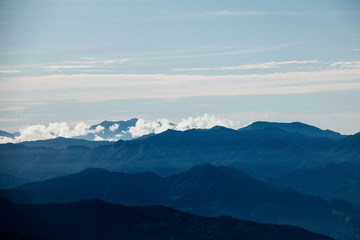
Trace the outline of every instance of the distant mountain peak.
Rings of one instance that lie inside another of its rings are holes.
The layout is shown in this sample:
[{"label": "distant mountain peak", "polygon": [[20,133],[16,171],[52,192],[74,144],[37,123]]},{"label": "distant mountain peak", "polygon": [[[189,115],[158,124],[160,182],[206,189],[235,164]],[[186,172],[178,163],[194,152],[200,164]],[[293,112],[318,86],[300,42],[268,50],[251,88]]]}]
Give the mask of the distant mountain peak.
[{"label": "distant mountain peak", "polygon": [[289,123],[275,122],[257,121],[243,128],[239,129],[239,131],[258,130],[269,128],[277,128],[290,132],[294,132],[313,137],[325,137],[334,140],[339,140],[344,138],[345,136],[341,135],[341,134],[328,129],[327,130],[323,130],[317,127],[307,124],[300,122],[293,122]]}]

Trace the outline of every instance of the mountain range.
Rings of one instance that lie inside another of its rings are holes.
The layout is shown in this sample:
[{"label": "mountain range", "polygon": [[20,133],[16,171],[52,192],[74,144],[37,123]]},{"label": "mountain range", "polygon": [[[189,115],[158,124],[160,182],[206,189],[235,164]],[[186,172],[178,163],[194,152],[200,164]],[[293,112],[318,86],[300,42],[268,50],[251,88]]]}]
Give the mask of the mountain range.
[{"label": "mountain range", "polygon": [[55,202],[60,203],[79,201],[83,199],[99,199],[110,202],[129,205],[147,205],[158,204],[205,216],[217,216],[226,215],[248,220],[280,224],[289,224],[306,228],[311,231],[331,236],[337,239],[355,239],[355,235],[360,233],[360,208],[339,200],[329,202],[313,196],[302,194],[293,190],[275,187],[255,179],[240,170],[227,167],[218,167],[208,164],[203,164],[194,167],[187,171],[168,177],[161,177],[155,174],[148,172],[132,174],[112,172],[102,169],[88,169],[79,173],[71,175],[28,184],[9,190],[1,190],[0,195],[17,203],[33,203],[42,204]]},{"label": "mountain range", "polygon": [[[278,177],[295,170],[324,166],[330,163],[348,162],[356,166],[360,166],[360,134],[342,136],[340,140],[334,140],[327,137],[311,136],[296,132],[291,132],[272,126],[268,128],[260,128],[236,130],[220,127],[215,127],[211,129],[195,129],[183,131],[168,130],[159,134],[153,134],[136,139],[125,141],[121,140],[110,144],[103,142],[99,143],[85,142],[81,145],[73,139],[60,139],[32,142],[34,143],[0,144],[0,174],[35,181],[77,172],[90,167],[104,168],[113,171],[137,172],[146,171],[152,171],[161,175],[170,175],[187,169],[195,165],[207,162],[217,165],[221,165],[239,168],[258,178],[265,179],[271,177]],[[57,148],[50,148],[60,142]],[[3,183],[1,187],[10,187]]]},{"label": "mountain range", "polygon": [[282,187],[290,187],[302,192],[318,196],[328,200],[336,198],[342,199],[360,206],[360,168],[347,162],[342,163],[331,163],[327,165],[313,168],[303,169],[298,169],[285,174],[279,178],[269,179],[266,181]]},{"label": "mountain range", "polygon": [[108,203],[98,200],[85,200],[78,202],[65,204],[21,205],[14,204],[4,199],[0,199],[0,239],[75,239],[79,240],[112,239],[140,240],[144,239],[153,240],[173,239],[202,240],[219,239],[230,240],[235,239],[262,240],[284,240],[288,239],[301,240],[311,239],[316,240],[329,240],[332,238],[309,232],[300,228],[282,225],[265,224],[239,220],[229,217],[220,217],[212,218],[197,216],[160,206],[135,206],[131,207]]},{"label": "mountain range", "polygon": [[[128,137],[128,139],[115,142],[60,138],[12,144],[0,144],[0,189],[0,196],[22,204],[48,204],[54,202],[63,204],[86,199],[99,199],[112,203],[130,205],[149,205],[157,204],[200,215],[211,217],[226,215],[247,220],[278,224],[289,224],[297,226],[341,240],[354,240],[360,237],[360,133],[346,136],[329,130],[322,130],[316,127],[301,123],[280,123],[256,122],[244,128],[236,130],[218,126],[208,129],[193,129],[185,131],[168,130],[158,134],[150,134],[132,140],[128,129],[136,123],[137,119],[116,122],[105,121],[90,128],[94,129],[102,129],[100,138]],[[18,232],[20,238],[39,237]],[[76,206],[81,208],[83,201]]]}]

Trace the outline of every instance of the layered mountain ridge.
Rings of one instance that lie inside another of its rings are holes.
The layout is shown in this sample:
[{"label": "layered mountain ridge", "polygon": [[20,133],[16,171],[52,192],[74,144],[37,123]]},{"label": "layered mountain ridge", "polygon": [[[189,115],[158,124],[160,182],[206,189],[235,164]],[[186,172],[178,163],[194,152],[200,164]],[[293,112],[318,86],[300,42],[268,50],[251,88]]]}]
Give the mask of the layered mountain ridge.
[{"label": "layered mountain ridge", "polygon": [[360,218],[360,210],[344,202],[341,206],[338,202],[328,202],[318,198],[296,192],[294,190],[277,188],[255,179],[240,170],[227,167],[218,167],[208,164],[202,164],[182,173],[167,177],[160,177],[155,174],[148,172],[132,174],[112,172],[102,169],[91,168],[73,175],[51,179],[45,181],[27,184],[13,189],[0,191],[1,196],[18,203],[39,203],[43,204],[53,202],[64,203],[78,201],[85,199],[99,199],[115,203],[130,205],[147,205],[158,204],[205,216],[214,216],[227,215],[247,220],[281,224],[288,224],[303,227],[309,230],[331,236],[340,239],[353,239],[350,233],[360,231],[356,223]]}]

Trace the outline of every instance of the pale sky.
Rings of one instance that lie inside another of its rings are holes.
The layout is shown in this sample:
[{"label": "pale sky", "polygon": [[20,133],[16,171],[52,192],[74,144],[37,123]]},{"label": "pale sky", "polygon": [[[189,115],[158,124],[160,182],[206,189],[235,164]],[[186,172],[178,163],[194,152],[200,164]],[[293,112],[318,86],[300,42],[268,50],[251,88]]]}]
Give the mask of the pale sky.
[{"label": "pale sky", "polygon": [[257,120],[286,122],[299,121],[347,134],[360,133],[360,0],[307,0],[212,1],[207,0],[189,1],[125,0],[121,1],[79,0],[66,1],[40,0],[1,0],[0,8],[0,129],[13,132],[25,125],[40,124],[65,121],[73,124],[77,122],[96,123],[103,120],[125,120],[135,117],[151,120],[165,118],[175,121],[191,116],[200,116],[205,113],[238,122],[243,126]]}]

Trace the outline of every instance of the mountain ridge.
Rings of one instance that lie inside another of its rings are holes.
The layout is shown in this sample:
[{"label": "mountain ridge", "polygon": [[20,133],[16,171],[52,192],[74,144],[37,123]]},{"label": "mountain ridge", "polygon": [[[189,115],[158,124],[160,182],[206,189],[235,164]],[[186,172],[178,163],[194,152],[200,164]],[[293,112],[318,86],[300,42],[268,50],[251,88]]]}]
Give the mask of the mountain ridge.
[{"label": "mountain ridge", "polygon": [[[18,203],[43,203],[58,202],[63,203],[96,198],[110,202],[131,205],[147,205],[158,204],[205,216],[213,216],[228,215],[247,220],[281,224],[289,224],[303,227],[312,231],[329,235],[341,239],[353,239],[347,235],[352,231],[360,231],[353,224],[360,216],[351,213],[346,204],[335,210],[343,215],[334,215],[332,203],[309,195],[305,195],[292,190],[274,187],[253,178],[240,170],[214,166],[209,164],[202,164],[186,171],[169,177],[160,177],[152,173],[143,173],[131,174],[111,172],[105,170],[94,168],[83,171],[79,173],[35,183],[26,184],[11,190],[1,190],[0,195]],[[351,218],[351,222],[346,222],[347,218]]]},{"label": "mountain ridge", "polygon": [[129,239],[137,240],[144,239],[154,240],[171,239],[205,240],[216,239],[230,240],[235,239],[264,240],[283,240],[287,239],[302,240],[308,239],[321,240],[330,240],[331,238],[310,232],[300,228],[289,226],[266,224],[234,219],[230,217],[224,217],[210,218],[193,215],[161,206],[136,206],[132,207],[109,203],[98,200],[85,200],[78,202],[63,204],[31,205],[17,205],[0,198],[0,207],[2,214],[0,218],[0,234],[9,232],[18,233],[25,236],[43,239]]}]

